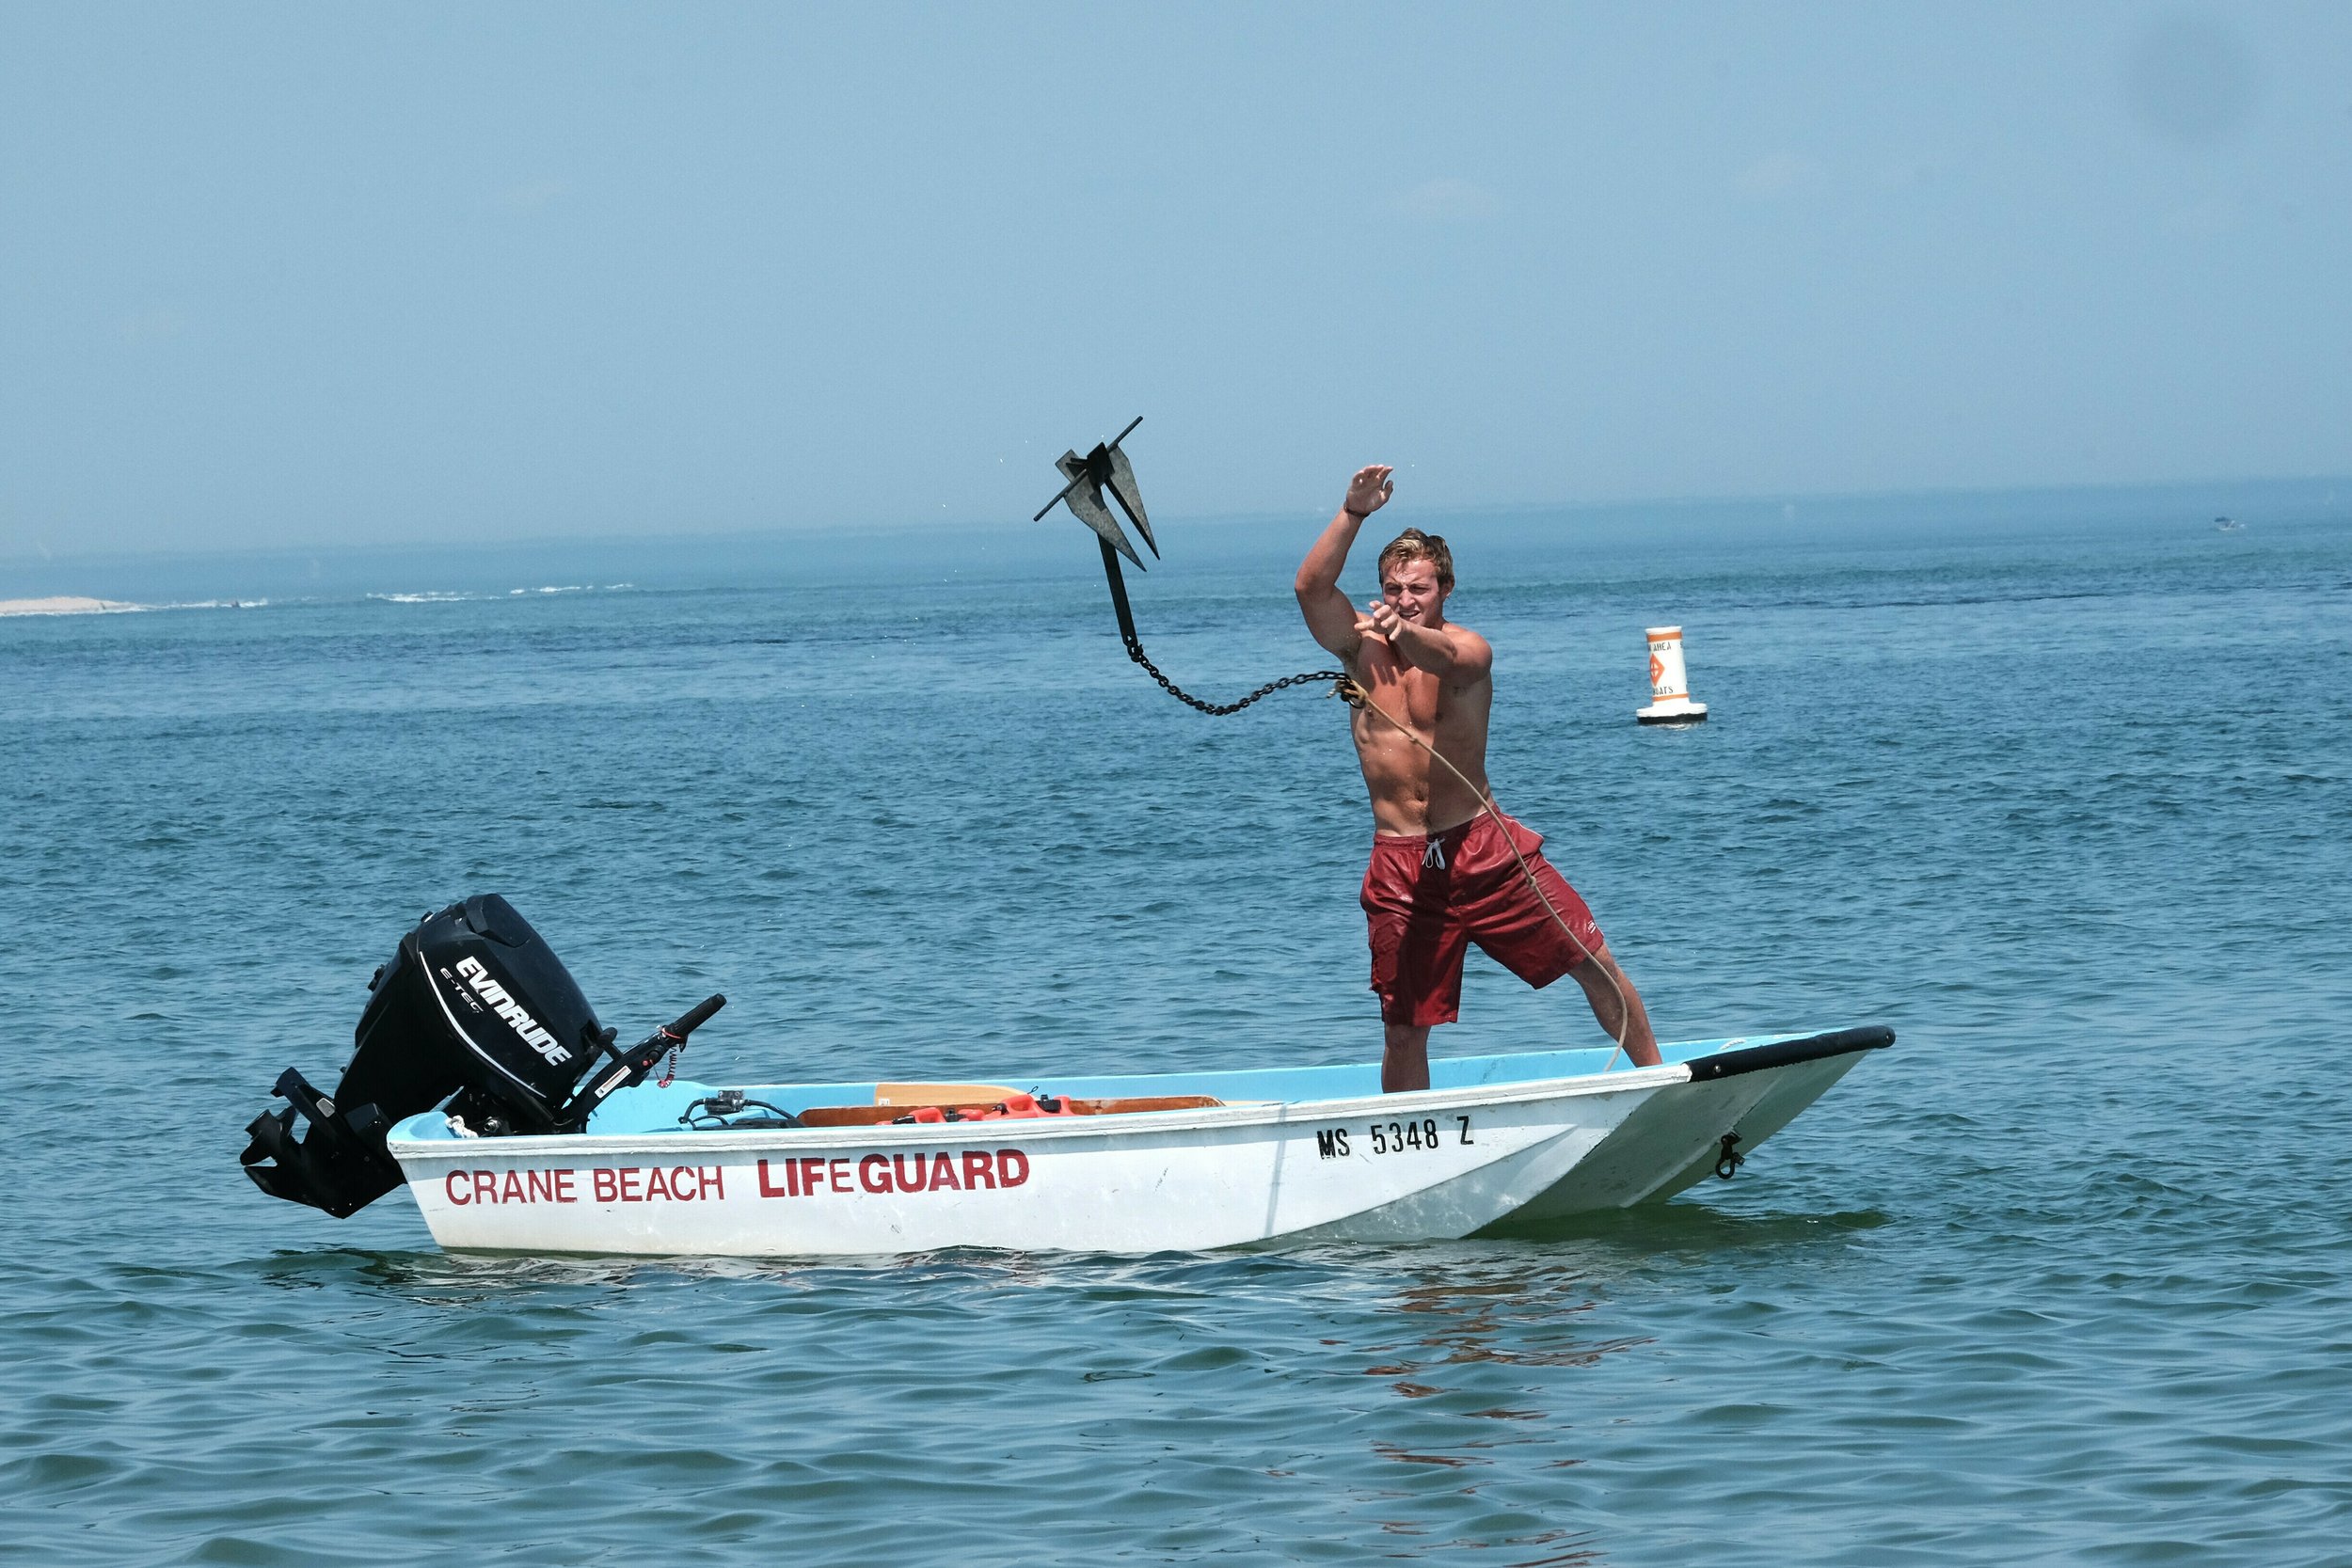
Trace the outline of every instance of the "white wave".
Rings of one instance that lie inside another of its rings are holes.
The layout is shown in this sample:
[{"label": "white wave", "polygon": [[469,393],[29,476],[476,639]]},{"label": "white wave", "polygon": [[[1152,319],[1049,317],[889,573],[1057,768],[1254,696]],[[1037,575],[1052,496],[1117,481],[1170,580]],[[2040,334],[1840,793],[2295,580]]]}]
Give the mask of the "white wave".
[{"label": "white wave", "polygon": [[480,592],[369,593],[367,598],[389,603],[442,603],[490,600],[500,596],[516,597],[632,590],[635,586],[629,582],[609,585],[600,591],[596,584],[553,585],[511,588],[502,594]]}]

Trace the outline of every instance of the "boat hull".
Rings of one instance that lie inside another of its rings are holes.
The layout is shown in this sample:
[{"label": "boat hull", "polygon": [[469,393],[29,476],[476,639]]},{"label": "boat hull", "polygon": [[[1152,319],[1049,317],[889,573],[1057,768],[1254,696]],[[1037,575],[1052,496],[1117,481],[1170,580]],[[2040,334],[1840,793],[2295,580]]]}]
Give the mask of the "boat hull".
[{"label": "boat hull", "polygon": [[436,1241],[447,1248],[546,1253],[821,1257],[925,1251],[956,1246],[1128,1253],[1206,1249],[1320,1239],[1391,1242],[1461,1237],[1511,1219],[1538,1219],[1661,1199],[1713,1169],[1728,1132],[1744,1153],[1827,1088],[1873,1041],[1710,1076],[1692,1064],[1426,1090],[1089,1117],[817,1129],[639,1132],[473,1139],[434,1136],[413,1117],[389,1142]]}]

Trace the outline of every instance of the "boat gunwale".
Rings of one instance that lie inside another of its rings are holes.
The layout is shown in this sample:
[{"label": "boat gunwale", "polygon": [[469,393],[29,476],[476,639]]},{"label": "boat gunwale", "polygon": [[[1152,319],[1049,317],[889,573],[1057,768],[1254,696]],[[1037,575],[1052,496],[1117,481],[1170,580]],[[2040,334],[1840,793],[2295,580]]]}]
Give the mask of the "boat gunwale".
[{"label": "boat gunwale", "polygon": [[[1752,1036],[1693,1058],[1649,1068],[1309,1101],[1258,1100],[1186,1109],[1112,1113],[1074,1117],[1025,1117],[950,1122],[889,1122],[834,1128],[654,1129],[627,1132],[433,1138],[402,1137],[396,1127],[387,1138],[387,1149],[398,1162],[468,1163],[496,1153],[500,1159],[540,1157],[562,1150],[594,1158],[669,1149],[683,1155],[733,1149],[758,1154],[873,1146],[876,1142],[942,1144],[1124,1139],[1139,1135],[1352,1119],[1370,1115],[1382,1120],[1436,1111],[1482,1108],[1658,1089],[1776,1069],[1886,1047],[1895,1035],[1883,1025],[1768,1037],[1754,1045]],[[795,1085],[757,1085],[771,1093]]]},{"label": "boat gunwale", "polygon": [[1893,1028],[1883,1024],[1854,1026],[1805,1036],[1766,1038],[1753,1043],[1740,1043],[1685,1059],[1694,1082],[1713,1081],[1752,1072],[1891,1047],[1896,1037]]},{"label": "boat gunwale", "polygon": [[568,1150],[597,1154],[636,1151],[651,1147],[684,1152],[749,1148],[762,1151],[870,1146],[879,1137],[903,1143],[1049,1141],[1356,1118],[1375,1110],[1403,1116],[1454,1107],[1473,1108],[1661,1088],[1692,1081],[1686,1063],[1606,1074],[1582,1074],[1507,1084],[1375,1094],[1324,1101],[1255,1101],[1190,1109],[951,1122],[888,1122],[839,1128],[749,1128],[734,1131],[660,1130],[608,1133],[516,1134],[489,1138],[418,1139],[389,1136],[386,1145],[397,1159],[476,1159],[488,1148],[516,1155]]}]

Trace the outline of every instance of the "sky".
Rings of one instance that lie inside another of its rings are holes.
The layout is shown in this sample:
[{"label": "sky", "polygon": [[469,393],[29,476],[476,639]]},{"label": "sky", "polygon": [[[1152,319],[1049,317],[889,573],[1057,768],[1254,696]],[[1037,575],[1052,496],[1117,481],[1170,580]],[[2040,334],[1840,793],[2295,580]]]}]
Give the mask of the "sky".
[{"label": "sky", "polygon": [[1147,417],[1129,444],[1155,516],[1326,515],[1359,463],[1396,464],[1400,496],[1442,508],[2352,474],[2352,5],[1690,5],[1404,6],[62,5],[0,4],[0,558],[1024,522],[1058,486],[1050,460]]}]

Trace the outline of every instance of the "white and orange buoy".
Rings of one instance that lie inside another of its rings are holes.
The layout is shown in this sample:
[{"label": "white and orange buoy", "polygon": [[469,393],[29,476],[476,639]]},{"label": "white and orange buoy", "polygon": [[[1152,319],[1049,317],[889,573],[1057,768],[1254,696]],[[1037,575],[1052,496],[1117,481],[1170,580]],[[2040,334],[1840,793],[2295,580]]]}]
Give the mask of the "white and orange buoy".
[{"label": "white and orange buoy", "polygon": [[1644,724],[1689,723],[1704,721],[1708,716],[1707,705],[1691,701],[1688,689],[1681,627],[1674,626],[1646,628],[1653,703],[1636,710],[1637,721]]}]

